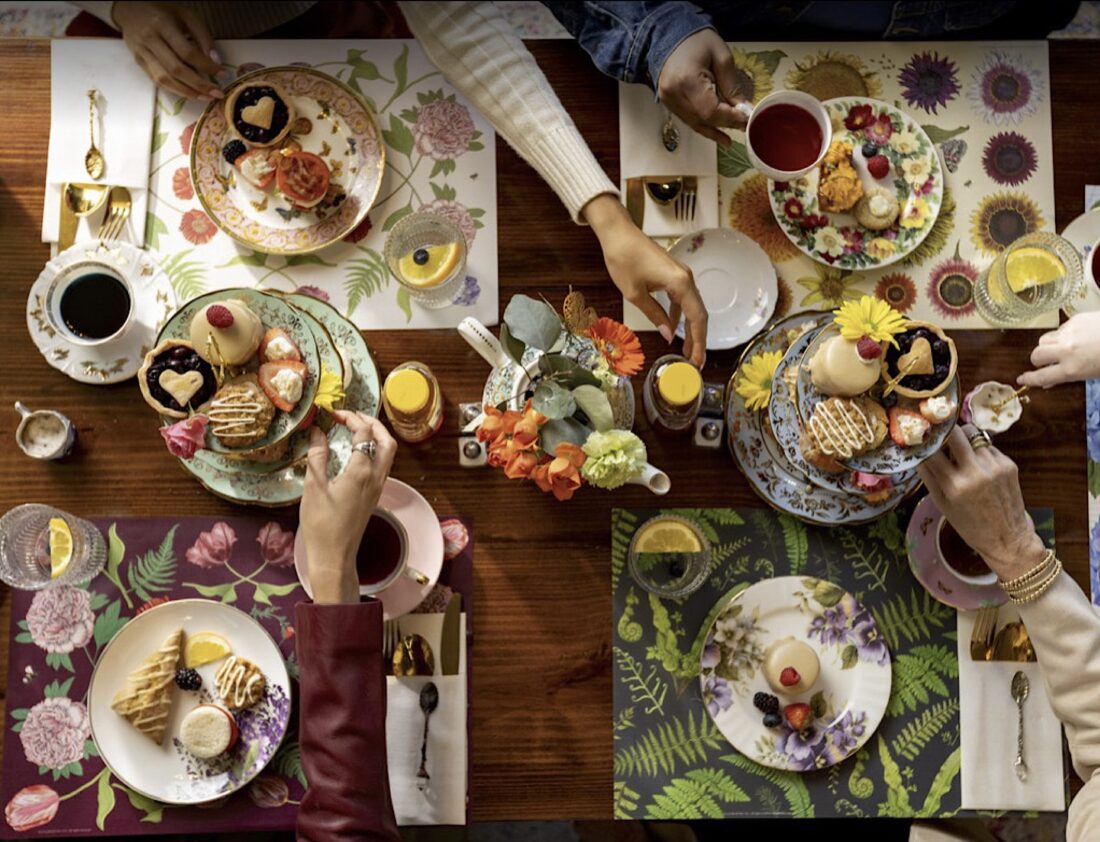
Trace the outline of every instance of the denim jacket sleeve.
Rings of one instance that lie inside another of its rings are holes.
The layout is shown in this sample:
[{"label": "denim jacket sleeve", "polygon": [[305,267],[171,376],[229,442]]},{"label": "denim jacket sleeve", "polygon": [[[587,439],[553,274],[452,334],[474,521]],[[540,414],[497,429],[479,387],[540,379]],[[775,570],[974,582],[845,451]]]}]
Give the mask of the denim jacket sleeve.
[{"label": "denim jacket sleeve", "polygon": [[683,40],[694,33],[714,26],[711,18],[694,4],[687,2],[621,2],[589,0],[581,3],[564,0],[544,0],[544,4],[587,51],[596,65],[603,73],[626,82],[647,84],[655,88],[665,60]]}]

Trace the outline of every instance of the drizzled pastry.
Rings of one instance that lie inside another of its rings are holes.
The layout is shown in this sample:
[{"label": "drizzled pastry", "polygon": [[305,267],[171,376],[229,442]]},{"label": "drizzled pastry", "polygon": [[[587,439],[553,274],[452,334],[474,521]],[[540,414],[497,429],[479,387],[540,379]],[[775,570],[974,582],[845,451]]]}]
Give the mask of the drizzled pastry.
[{"label": "drizzled pastry", "polygon": [[174,680],[183,636],[183,629],[178,629],[168,636],[158,649],[148,655],[137,669],[130,673],[124,685],[116,694],[111,703],[111,708],[128,720],[136,729],[159,745],[164,735],[173,699]]},{"label": "drizzled pastry", "polygon": [[237,366],[245,363],[256,354],[264,334],[264,329],[260,319],[242,300],[228,299],[206,305],[193,317],[190,326],[191,343],[198,354],[211,364]]},{"label": "drizzled pastry", "polygon": [[887,431],[887,418],[885,409],[873,400],[862,397],[853,399],[839,398],[830,398],[817,405],[806,427],[807,438],[815,450],[839,460],[847,459],[877,447],[885,438]]},{"label": "drizzled pastry", "polygon": [[229,382],[217,392],[206,408],[206,413],[210,420],[209,432],[225,447],[240,447],[255,443],[266,437],[274,418],[275,407],[260,387],[254,376],[245,376]]},{"label": "drizzled pastry", "polygon": [[215,676],[215,684],[218,695],[231,710],[242,710],[253,706],[264,697],[266,682],[263,672],[252,662],[234,655],[229,657],[219,668]]}]

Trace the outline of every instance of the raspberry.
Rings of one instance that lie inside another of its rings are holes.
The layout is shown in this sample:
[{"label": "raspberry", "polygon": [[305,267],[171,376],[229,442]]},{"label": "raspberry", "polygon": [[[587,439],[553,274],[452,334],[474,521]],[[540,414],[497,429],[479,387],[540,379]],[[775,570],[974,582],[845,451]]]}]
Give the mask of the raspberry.
[{"label": "raspberry", "polygon": [[780,683],[785,687],[791,687],[796,685],[801,681],[801,676],[795,668],[791,667],[783,669],[779,678]]},{"label": "raspberry", "polygon": [[206,317],[209,324],[214,327],[219,328],[228,328],[232,326],[234,322],[233,316],[230,310],[225,306],[218,304],[214,304],[209,307],[206,312]]},{"label": "raspberry", "polygon": [[881,179],[887,176],[890,170],[890,165],[888,160],[884,155],[878,154],[870,158],[867,162],[868,172],[876,179]]},{"label": "raspberry", "polygon": [[778,713],[779,707],[779,701],[777,697],[771,694],[761,692],[757,692],[753,698],[753,704],[757,709],[766,714],[774,714]]},{"label": "raspberry", "polygon": [[872,339],[868,336],[863,336],[857,342],[857,351],[860,357],[865,360],[874,360],[882,355],[882,349],[880,344]]}]

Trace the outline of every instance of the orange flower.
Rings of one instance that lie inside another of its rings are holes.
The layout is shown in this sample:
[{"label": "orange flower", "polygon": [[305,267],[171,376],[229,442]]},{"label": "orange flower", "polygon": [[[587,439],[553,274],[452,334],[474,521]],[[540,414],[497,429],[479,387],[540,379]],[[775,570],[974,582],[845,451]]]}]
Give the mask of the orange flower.
[{"label": "orange flower", "polygon": [[517,452],[512,438],[508,436],[501,436],[489,444],[487,450],[487,462],[490,467],[499,468],[503,468],[509,463],[516,452]]},{"label": "orange flower", "polygon": [[645,360],[638,337],[626,326],[607,317],[601,317],[589,328],[588,335],[614,372],[620,375],[631,376],[638,373],[643,367]]},{"label": "orange flower", "polygon": [[552,487],[548,474],[551,458],[547,457],[543,461],[535,466],[530,473],[529,478],[534,481],[540,490],[545,493],[550,492]]},{"label": "orange flower", "polygon": [[486,416],[476,433],[478,440],[484,442],[495,442],[502,436],[511,435],[516,424],[520,417],[519,413],[512,411],[502,412],[495,407],[485,404],[484,411]]},{"label": "orange flower", "polygon": [[556,448],[555,457],[547,467],[547,480],[554,495],[560,502],[570,499],[582,483],[579,470],[587,458],[581,448],[569,442],[562,442]]},{"label": "orange flower", "polygon": [[539,428],[550,419],[531,408],[531,401],[528,401],[523,413],[515,425],[513,431],[513,436],[516,446],[521,449],[528,450],[534,448],[538,442],[539,434]]},{"label": "orange flower", "polygon": [[504,469],[505,476],[511,479],[526,479],[537,465],[538,459],[535,453],[530,450],[522,450],[513,448],[514,452]]}]

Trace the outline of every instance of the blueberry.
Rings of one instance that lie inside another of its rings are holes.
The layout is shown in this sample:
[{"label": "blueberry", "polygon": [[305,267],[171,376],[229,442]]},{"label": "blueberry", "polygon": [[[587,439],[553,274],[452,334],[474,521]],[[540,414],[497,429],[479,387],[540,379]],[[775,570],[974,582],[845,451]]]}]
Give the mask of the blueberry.
[{"label": "blueberry", "polygon": [[248,151],[247,147],[241,140],[233,139],[228,142],[223,148],[222,152],[223,156],[228,163],[234,164],[237,159]]},{"label": "blueberry", "polygon": [[863,155],[867,160],[878,154],[878,146],[869,142],[863,145],[861,149]]},{"label": "blueberry", "polygon": [[677,579],[681,578],[685,575],[686,570],[681,561],[677,560],[669,563],[669,573],[672,578]]},{"label": "blueberry", "polygon": [[765,727],[772,728],[779,727],[782,723],[782,717],[775,713],[769,713],[763,717],[763,723]]},{"label": "blueberry", "polygon": [[413,252],[413,261],[418,265],[426,265],[429,259],[429,254],[427,250],[423,248],[419,248]]},{"label": "blueberry", "polygon": [[949,353],[948,345],[944,340],[940,339],[935,341],[932,346],[934,354],[943,354],[945,355]]},{"label": "blueberry", "polygon": [[171,351],[170,355],[171,359],[180,360],[185,360],[193,353],[191,349],[185,346],[178,346]]},{"label": "blueberry", "polygon": [[896,392],[892,392],[888,395],[884,396],[881,400],[883,406],[888,409],[897,405],[898,400]]}]

